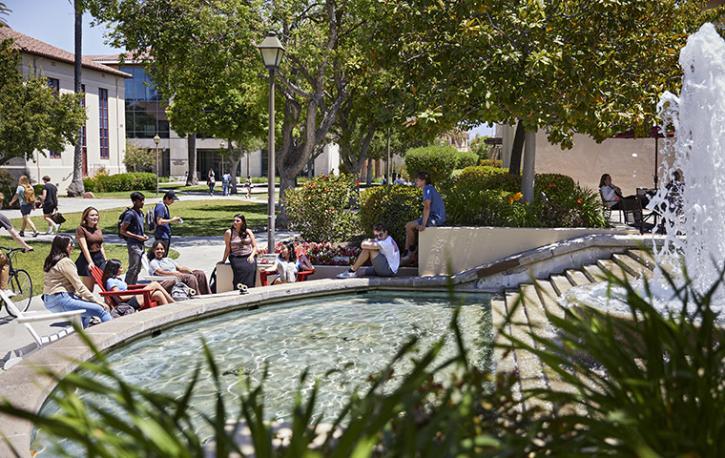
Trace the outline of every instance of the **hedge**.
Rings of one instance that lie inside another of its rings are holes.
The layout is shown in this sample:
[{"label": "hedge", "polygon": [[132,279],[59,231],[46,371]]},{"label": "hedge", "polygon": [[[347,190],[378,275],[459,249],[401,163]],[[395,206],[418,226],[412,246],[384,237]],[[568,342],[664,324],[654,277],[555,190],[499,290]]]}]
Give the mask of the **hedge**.
[{"label": "hedge", "polygon": [[83,179],[85,190],[89,192],[102,192],[137,191],[151,191],[156,189],[156,182],[157,176],[152,173],[122,173],[124,174],[106,175],[98,175],[94,177],[88,177]]},{"label": "hedge", "polygon": [[477,166],[479,158],[477,154],[473,152],[457,152],[456,157],[457,158],[456,163],[455,169],[462,169],[473,166]]},{"label": "hedge", "polygon": [[360,221],[362,232],[372,236],[372,225],[380,223],[384,224],[390,234],[400,246],[405,239],[405,223],[420,217],[422,210],[422,193],[417,187],[398,185],[373,187],[363,192],[361,196]]},{"label": "hedge", "polygon": [[433,183],[438,184],[445,182],[449,179],[459,160],[458,152],[453,146],[427,146],[408,150],[405,155],[405,167],[411,179],[414,180],[417,173],[423,171],[429,174]]}]

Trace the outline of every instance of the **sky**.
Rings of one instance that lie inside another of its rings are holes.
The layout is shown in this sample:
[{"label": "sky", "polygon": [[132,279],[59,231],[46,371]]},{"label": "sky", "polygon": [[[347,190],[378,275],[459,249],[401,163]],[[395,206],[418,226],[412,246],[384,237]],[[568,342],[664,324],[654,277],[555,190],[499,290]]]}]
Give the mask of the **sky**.
[{"label": "sky", "polygon": [[[6,18],[7,22],[13,29],[70,52],[74,51],[74,22],[72,0],[5,0],[6,5],[10,8],[11,12]],[[112,54],[120,51],[105,43],[104,35],[107,29],[103,26],[91,27],[92,18],[89,14],[85,14],[83,20],[83,54]],[[480,135],[489,136],[494,136],[494,128],[486,125],[481,125],[469,131],[469,139]]]},{"label": "sky", "polygon": [[[70,52],[74,51],[74,20],[72,0],[3,0],[11,11],[5,20],[13,29]],[[104,34],[106,29],[102,26],[94,27],[90,26],[92,18],[89,14],[85,14],[83,20],[83,54],[111,54],[119,51],[105,44]]]}]

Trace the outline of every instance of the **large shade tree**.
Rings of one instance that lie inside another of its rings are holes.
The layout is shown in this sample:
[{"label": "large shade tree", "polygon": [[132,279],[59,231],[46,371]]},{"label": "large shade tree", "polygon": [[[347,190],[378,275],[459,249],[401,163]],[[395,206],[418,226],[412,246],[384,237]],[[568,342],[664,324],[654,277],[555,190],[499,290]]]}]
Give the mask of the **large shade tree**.
[{"label": "large shade tree", "polygon": [[535,133],[542,128],[551,142],[570,148],[574,132],[588,134],[599,142],[619,132],[634,128],[643,133],[654,124],[656,102],[664,90],[676,90],[680,80],[676,58],[688,35],[704,22],[722,16],[722,9],[708,9],[705,0],[664,0],[649,2],[634,0],[603,1],[581,0],[542,1],[478,0],[463,2],[442,2],[435,0],[381,0],[377,20],[382,33],[377,35],[380,49],[385,50],[388,64],[404,70],[409,79],[431,82],[424,91],[446,100],[444,105],[471,123],[492,122],[515,125],[520,122],[526,134],[528,154],[524,158],[523,188],[528,199],[532,199]]}]

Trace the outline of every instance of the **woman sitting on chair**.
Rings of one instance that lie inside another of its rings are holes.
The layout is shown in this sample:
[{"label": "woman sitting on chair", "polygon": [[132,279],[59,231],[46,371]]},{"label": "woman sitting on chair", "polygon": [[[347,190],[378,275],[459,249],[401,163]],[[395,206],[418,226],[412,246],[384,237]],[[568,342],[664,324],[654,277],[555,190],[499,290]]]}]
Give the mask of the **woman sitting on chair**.
[{"label": "woman sitting on chair", "polygon": [[[145,306],[143,294],[132,294],[141,291],[152,291],[151,298],[156,301],[159,305],[164,305],[175,302],[169,294],[158,282],[151,282],[141,290],[131,291],[128,296],[119,296],[118,299],[127,303],[137,310]],[[121,262],[117,259],[112,259],[107,261],[103,272],[102,281],[107,291],[128,291],[128,285],[121,276],[123,270]]]},{"label": "woman sitting on chair", "polygon": [[282,247],[276,259],[275,265],[265,271],[269,273],[277,273],[278,277],[271,284],[291,283],[296,282],[298,272],[310,270],[314,270],[306,255],[301,254],[298,258],[293,242],[287,242]]},{"label": "woman sitting on chair", "polygon": [[209,284],[205,273],[201,270],[193,270],[188,267],[179,265],[173,260],[166,256],[166,247],[162,241],[156,241],[152,246],[149,252],[149,274],[153,276],[167,276],[174,277],[196,291],[200,295],[210,294]]}]

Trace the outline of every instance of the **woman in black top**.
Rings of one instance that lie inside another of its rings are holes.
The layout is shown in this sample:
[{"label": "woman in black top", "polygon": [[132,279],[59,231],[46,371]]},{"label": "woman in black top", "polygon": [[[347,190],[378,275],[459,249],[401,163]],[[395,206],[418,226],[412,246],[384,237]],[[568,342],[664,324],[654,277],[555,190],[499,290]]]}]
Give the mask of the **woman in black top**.
[{"label": "woman in black top", "polygon": [[48,229],[46,234],[58,233],[60,225],[53,221],[52,216],[57,209],[58,204],[57,195],[57,189],[55,185],[50,182],[51,180],[49,176],[44,176],[42,179],[44,183],[41,197],[43,216],[48,224]]}]

